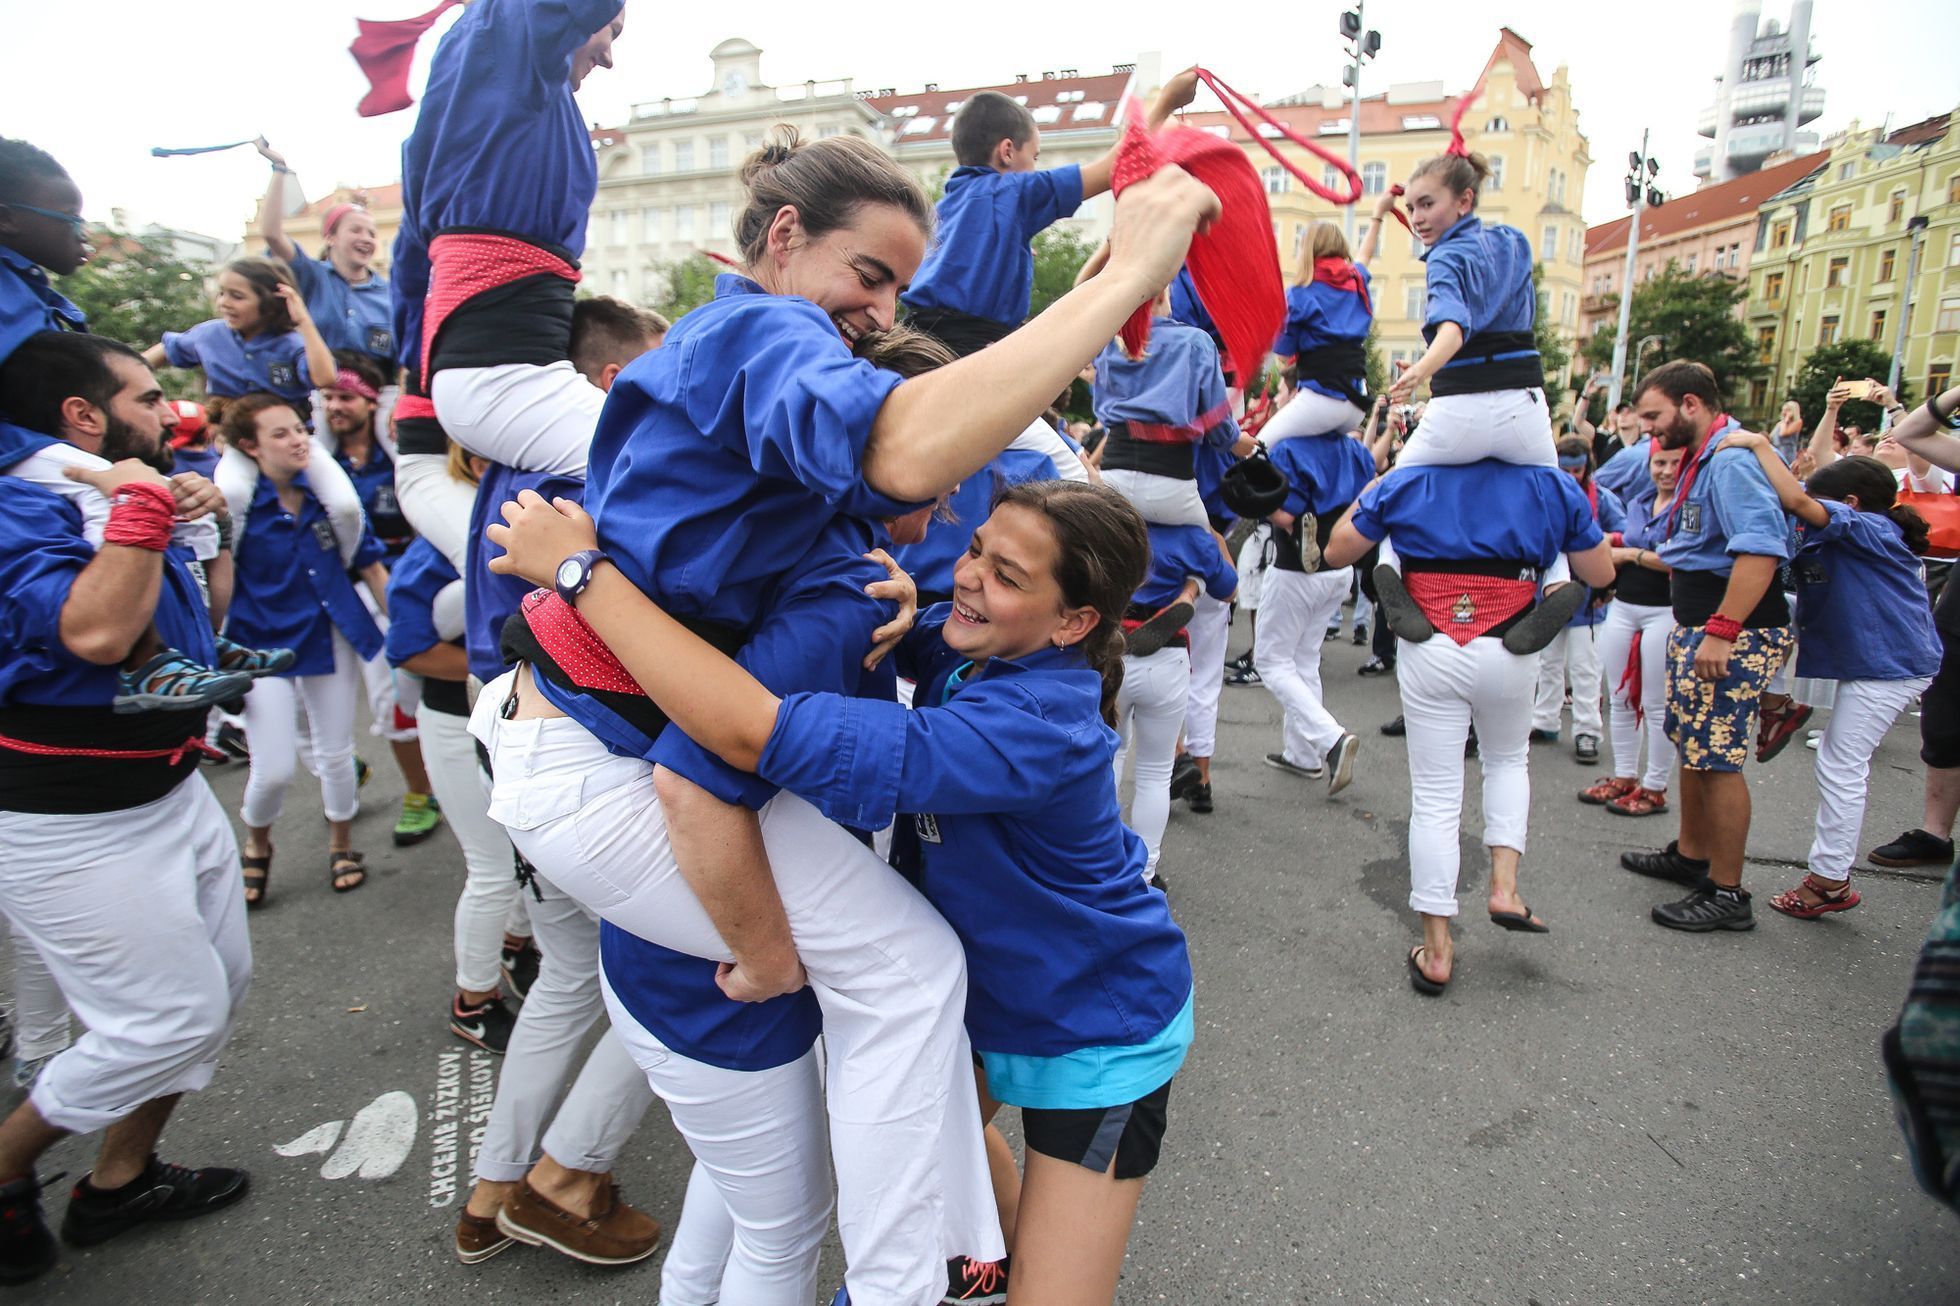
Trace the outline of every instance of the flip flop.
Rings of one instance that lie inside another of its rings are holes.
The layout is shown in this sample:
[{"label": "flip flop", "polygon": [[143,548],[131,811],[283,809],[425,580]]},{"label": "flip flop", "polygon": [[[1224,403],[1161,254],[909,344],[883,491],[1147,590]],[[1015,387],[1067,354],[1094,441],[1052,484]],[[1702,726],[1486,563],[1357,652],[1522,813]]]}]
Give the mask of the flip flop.
[{"label": "flip flop", "polygon": [[1148,656],[1162,649],[1195,615],[1195,608],[1190,602],[1179,600],[1160,610],[1134,630],[1125,633],[1125,653],[1139,657]]},{"label": "flip flop", "polygon": [[1507,930],[1534,933],[1549,933],[1549,926],[1534,919],[1528,905],[1522,913],[1493,911],[1489,913],[1490,920],[1495,924]]},{"label": "flip flop", "polygon": [[1450,981],[1436,981],[1423,972],[1418,957],[1425,952],[1426,945],[1418,944],[1407,955],[1407,963],[1412,985],[1418,992],[1430,996],[1438,996],[1445,992]]}]

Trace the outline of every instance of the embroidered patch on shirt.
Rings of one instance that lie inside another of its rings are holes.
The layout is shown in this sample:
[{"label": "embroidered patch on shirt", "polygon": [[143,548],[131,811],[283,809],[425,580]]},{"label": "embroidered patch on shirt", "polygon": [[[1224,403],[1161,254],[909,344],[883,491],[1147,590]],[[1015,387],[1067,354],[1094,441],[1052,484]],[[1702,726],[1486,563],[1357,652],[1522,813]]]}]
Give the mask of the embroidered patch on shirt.
[{"label": "embroidered patch on shirt", "polygon": [[268,377],[271,385],[277,389],[293,388],[297,383],[297,375],[294,367],[287,363],[271,363],[268,368]]},{"label": "embroidered patch on shirt", "polygon": [[1451,609],[1452,621],[1459,624],[1467,624],[1473,621],[1476,615],[1476,604],[1469,594],[1463,594],[1458,597]]},{"label": "embroidered patch on shirt", "polygon": [[312,524],[311,529],[322,551],[333,552],[338,550],[338,544],[337,539],[329,522],[325,521],[316,521]]},{"label": "embroidered patch on shirt", "polygon": [[369,327],[367,334],[368,352],[375,355],[390,356],[394,353],[393,333],[385,327]]},{"label": "embroidered patch on shirt", "polygon": [[928,814],[915,814],[914,818],[916,834],[922,843],[941,844],[942,840],[935,816]]},{"label": "embroidered patch on shirt", "polygon": [[1692,502],[1683,506],[1681,517],[1681,530],[1687,533],[1694,534],[1700,533],[1702,528],[1702,505]]}]

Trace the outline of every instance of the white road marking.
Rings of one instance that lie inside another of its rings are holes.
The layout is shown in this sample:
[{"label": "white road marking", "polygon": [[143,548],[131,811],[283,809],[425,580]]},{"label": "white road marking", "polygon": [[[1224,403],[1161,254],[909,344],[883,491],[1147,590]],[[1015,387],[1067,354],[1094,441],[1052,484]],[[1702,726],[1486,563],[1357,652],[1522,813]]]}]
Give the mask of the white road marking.
[{"label": "white road marking", "polygon": [[321,1168],[321,1178],[335,1180],[355,1174],[364,1179],[381,1179],[392,1175],[408,1157],[415,1140],[418,1110],[415,1098],[405,1091],[396,1090],[381,1094],[355,1116],[340,1147]]},{"label": "white road marking", "polygon": [[338,1141],[345,1122],[336,1120],[319,1125],[287,1143],[275,1145],[274,1152],[285,1157],[294,1157],[326,1152]]}]

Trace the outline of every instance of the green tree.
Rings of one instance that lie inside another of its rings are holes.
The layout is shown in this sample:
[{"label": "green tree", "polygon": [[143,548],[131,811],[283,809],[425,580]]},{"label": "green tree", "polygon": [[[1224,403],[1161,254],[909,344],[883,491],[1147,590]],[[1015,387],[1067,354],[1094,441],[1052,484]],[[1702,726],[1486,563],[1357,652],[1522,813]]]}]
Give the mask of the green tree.
[{"label": "green tree", "polygon": [[[1794,377],[1788,396],[1799,404],[1807,430],[1812,429],[1823,414],[1826,393],[1838,380],[1875,379],[1882,383],[1889,373],[1891,355],[1876,342],[1863,339],[1848,339],[1816,348],[1807,356]],[[1844,425],[1855,425],[1866,432],[1876,430],[1883,415],[1876,405],[1863,400],[1845,403],[1839,414],[1839,422]],[[1908,382],[1902,377],[1897,397],[1902,403],[1907,401]]]},{"label": "green tree", "polygon": [[[1672,259],[1660,273],[1640,283],[1633,292],[1629,316],[1629,371],[1638,367],[1631,350],[1648,335],[1661,337],[1658,353],[1648,357],[1648,366],[1670,359],[1688,359],[1711,367],[1725,396],[1732,401],[1745,383],[1766,375],[1767,369],[1735,309],[1748,295],[1747,285],[1718,272],[1691,276]],[[1585,345],[1584,358],[1600,369],[1611,368],[1617,326],[1608,324]]]},{"label": "green tree", "polygon": [[1548,296],[1542,285],[1543,263],[1534,263],[1532,274],[1536,305],[1534,332],[1537,348],[1541,357],[1546,383],[1552,395],[1560,395],[1567,389],[1566,380],[1571,361],[1570,349],[1551,319]]},{"label": "green tree", "polygon": [[659,265],[658,270],[665,283],[660,298],[650,306],[672,322],[712,299],[716,276],[727,269],[703,255],[697,254],[679,261]]},{"label": "green tree", "polygon": [[[90,331],[141,349],[158,343],[166,331],[182,331],[214,315],[204,290],[205,268],[179,260],[167,241],[105,228],[90,234],[99,251],[90,263],[74,273],[54,280],[55,287],[85,313]],[[203,388],[193,373],[167,367],[157,372],[166,392],[175,397],[196,397]]]},{"label": "green tree", "polygon": [[1094,249],[1093,244],[1078,231],[1066,228],[1052,227],[1038,234],[1033,242],[1034,280],[1029,316],[1037,315],[1073,288],[1075,277]]},{"label": "green tree", "polygon": [[1369,330],[1364,345],[1366,388],[1370,396],[1385,394],[1391,382],[1387,366],[1380,349],[1380,334],[1378,324],[1371,319]]}]

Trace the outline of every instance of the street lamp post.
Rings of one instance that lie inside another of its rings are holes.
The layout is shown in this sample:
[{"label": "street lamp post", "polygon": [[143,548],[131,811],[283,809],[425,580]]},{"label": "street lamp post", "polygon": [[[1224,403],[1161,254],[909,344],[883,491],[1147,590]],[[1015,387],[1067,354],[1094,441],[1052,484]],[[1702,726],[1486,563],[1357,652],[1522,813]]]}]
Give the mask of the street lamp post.
[{"label": "street lamp post", "polygon": [[1630,308],[1641,220],[1646,207],[1659,207],[1664,201],[1660,191],[1650,183],[1660,167],[1648,152],[1650,132],[1644,130],[1640,151],[1629,154],[1629,172],[1624,184],[1631,212],[1614,350],[1612,376],[1609,388],[1608,405],[1609,412],[1617,407],[1622,397],[1626,369]]},{"label": "street lamp post", "polygon": [[[1907,277],[1899,311],[1887,388],[1896,396],[1902,371],[1903,354],[1907,343],[1914,296],[1929,219],[1922,213],[1909,220],[1906,226],[1911,238]],[[1882,424],[1882,428],[1890,428],[1890,416],[1888,412]]]},{"label": "street lamp post", "polygon": [[[1377,57],[1381,46],[1379,31],[1363,29],[1364,0],[1356,0],[1355,9],[1342,13],[1341,34],[1348,42],[1349,64],[1344,70],[1343,79],[1350,89],[1350,110],[1348,128],[1348,165],[1358,173],[1361,167],[1359,159],[1359,122],[1361,102],[1361,71],[1364,61]],[[1344,211],[1344,236],[1351,250],[1356,246],[1356,205],[1346,205]]]},{"label": "street lamp post", "polygon": [[1633,377],[1638,378],[1643,372],[1643,361],[1645,353],[1651,345],[1664,345],[1664,336],[1653,334],[1642,338],[1638,343],[1635,350],[1633,369]]}]

